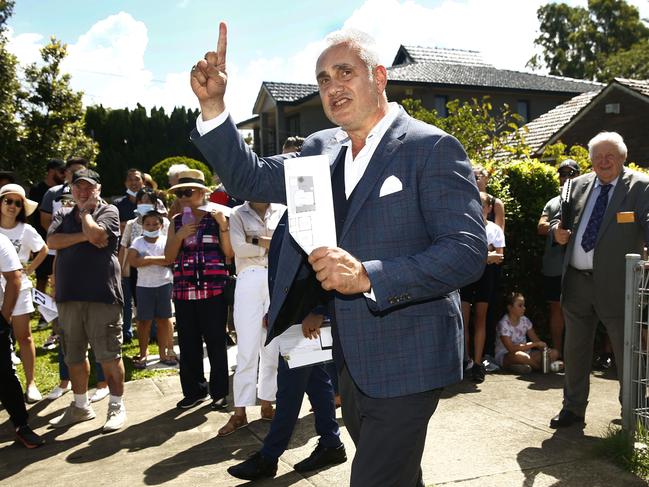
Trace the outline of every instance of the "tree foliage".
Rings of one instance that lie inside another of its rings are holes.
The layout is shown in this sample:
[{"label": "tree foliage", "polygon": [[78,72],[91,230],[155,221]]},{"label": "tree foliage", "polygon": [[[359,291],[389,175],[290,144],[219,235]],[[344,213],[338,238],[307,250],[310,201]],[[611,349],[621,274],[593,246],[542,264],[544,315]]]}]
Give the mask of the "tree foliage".
[{"label": "tree foliage", "polygon": [[13,12],[14,1],[0,0],[0,169],[7,170],[13,170],[24,157],[22,146],[19,142],[20,136],[20,125],[18,116],[22,95],[16,72],[17,60],[6,48],[7,40],[5,34],[6,22]]},{"label": "tree foliage", "polygon": [[70,76],[61,72],[61,64],[67,53],[67,46],[52,36],[49,43],[41,49],[42,64],[33,63],[25,69],[25,79],[27,94],[22,112],[22,118],[24,125],[24,134],[21,141],[26,150],[25,163],[17,168],[25,180],[39,180],[43,173],[46,161],[52,157],[67,158],[73,155],[85,157],[92,161],[98,152],[96,144],[84,133],[82,97],[83,93],[74,91],[70,86]]},{"label": "tree foliage", "polygon": [[200,161],[187,157],[175,156],[166,158],[154,165],[150,170],[151,175],[161,189],[165,189],[169,187],[167,174],[170,167],[177,164],[184,164],[190,168],[201,170],[205,177],[206,185],[211,186],[219,181],[215,182],[210,167]]},{"label": "tree foliage", "polygon": [[644,40],[635,44],[627,50],[620,51],[610,56],[605,62],[602,73],[600,77],[603,81],[609,81],[616,77],[640,79],[649,79],[649,40]]},{"label": "tree foliage", "polygon": [[527,64],[534,68],[547,67],[551,74],[583,79],[594,79],[606,81],[615,76],[638,77],[626,62],[624,71],[610,70],[621,66],[619,62],[607,68],[607,63],[611,57],[638,48],[634,46],[649,40],[649,29],[641,19],[637,8],[622,0],[588,0],[588,8],[570,6],[564,3],[549,3],[540,7],[537,12],[540,34],[535,40],[535,44],[540,47],[542,52],[532,57]]},{"label": "tree foliage", "polygon": [[475,98],[468,102],[461,102],[457,99],[447,102],[447,117],[441,117],[436,110],[429,110],[423,107],[420,100],[407,99],[402,102],[404,107],[408,112],[413,117],[438,127],[456,137],[462,144],[471,160],[491,159],[497,152],[504,150],[515,156],[524,156],[529,154],[529,147],[524,143],[523,132],[519,131],[521,120],[519,115],[510,111],[507,104],[495,113],[488,96],[479,101]]},{"label": "tree foliage", "polygon": [[[163,108],[152,108],[149,114],[143,106],[139,105],[134,109],[107,109],[100,105],[86,108],[85,125],[86,130],[100,146],[100,152],[97,158],[97,166],[102,176],[102,181],[106,194],[120,194],[123,190],[123,182],[127,168],[135,167],[149,173],[153,165],[167,157],[178,155],[203,160],[202,156],[189,139],[188,135],[194,127],[198,111],[178,106],[168,115]],[[166,186],[166,181],[161,186]]]}]

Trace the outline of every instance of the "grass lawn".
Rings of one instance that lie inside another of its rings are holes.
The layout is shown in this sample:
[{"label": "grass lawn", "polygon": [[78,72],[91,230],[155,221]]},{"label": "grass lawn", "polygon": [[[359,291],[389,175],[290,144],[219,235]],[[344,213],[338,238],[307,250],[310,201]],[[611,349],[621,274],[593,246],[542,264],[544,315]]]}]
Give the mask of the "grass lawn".
[{"label": "grass lawn", "polygon": [[[37,330],[38,318],[31,320],[33,338],[36,348],[35,380],[38,388],[43,396],[47,395],[59,383],[58,366],[58,347],[52,350],[45,350],[41,347],[51,332],[51,326],[44,330]],[[125,380],[128,381],[163,375],[173,375],[177,373],[177,369],[152,369],[148,368],[143,370],[134,369],[131,358],[139,354],[138,342],[135,338],[131,344],[124,345],[122,350],[125,369],[126,373]],[[24,389],[25,381],[23,367],[19,364],[16,369]],[[158,345],[153,343],[149,345],[149,355],[158,355]],[[94,367],[91,364],[91,375],[89,385],[92,389],[96,383]]]}]

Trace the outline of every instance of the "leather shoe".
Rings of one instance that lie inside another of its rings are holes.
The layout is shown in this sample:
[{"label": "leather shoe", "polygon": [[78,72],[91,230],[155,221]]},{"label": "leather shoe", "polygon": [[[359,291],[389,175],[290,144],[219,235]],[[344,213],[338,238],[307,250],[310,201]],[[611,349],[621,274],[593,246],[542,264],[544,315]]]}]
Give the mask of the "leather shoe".
[{"label": "leather shoe", "polygon": [[328,448],[318,444],[309,457],[294,465],[294,470],[298,472],[306,472],[323,468],[324,467],[344,463],[347,459],[345,448],[342,444],[336,448]]},{"label": "leather shoe", "polygon": [[271,478],[275,476],[277,472],[278,459],[272,460],[267,458],[262,455],[261,452],[257,452],[246,460],[238,465],[232,466],[227,469],[228,473],[234,477],[245,480],[250,480],[252,481],[263,478]]},{"label": "leather shoe", "polygon": [[577,415],[571,411],[564,409],[562,409],[558,415],[551,419],[550,423],[550,427],[554,429],[566,427],[576,424],[584,425],[584,417]]}]

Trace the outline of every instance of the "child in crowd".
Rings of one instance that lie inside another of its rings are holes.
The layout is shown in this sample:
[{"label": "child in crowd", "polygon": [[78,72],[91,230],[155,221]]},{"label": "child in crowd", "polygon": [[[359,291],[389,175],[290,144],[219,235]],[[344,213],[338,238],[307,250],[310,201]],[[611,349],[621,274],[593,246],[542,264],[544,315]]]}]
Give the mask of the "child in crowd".
[{"label": "child in crowd", "polygon": [[505,238],[502,228],[486,218],[492,210],[492,198],[486,193],[480,192],[488,245],[487,264],[481,278],[477,281],[465,287],[460,290],[465,334],[465,353],[469,358],[470,328],[471,305],[474,307],[474,331],[473,336],[474,354],[465,365],[465,370],[470,370],[473,382],[482,383],[485,377],[485,368],[482,362],[486,338],[486,324],[488,307],[498,283],[497,282],[499,275],[497,267],[502,263],[505,244]]},{"label": "child in crowd", "polygon": [[137,328],[140,351],[139,359],[134,361],[134,367],[140,369],[146,368],[148,351],[148,344],[152,320],[155,319],[157,324],[157,339],[159,346],[161,363],[172,366],[178,365],[172,350],[168,347],[173,331],[171,322],[172,312],[171,306],[173,277],[169,261],[163,256],[167,238],[160,233],[164,222],[163,215],[153,209],[142,216],[142,236],[136,238],[132,243],[128,251],[128,261],[129,265],[138,269],[136,293],[137,299]]},{"label": "child in crowd", "polygon": [[[522,374],[529,373],[533,370],[541,370],[542,364],[543,351],[548,345],[539,339],[530,320],[525,315],[525,299],[521,293],[512,293],[506,298],[507,312],[498,323],[497,328],[498,340],[496,344],[496,361],[500,366],[513,372]],[[550,362],[557,360],[559,356],[559,351],[549,348]],[[533,341],[528,341],[528,337]]]}]

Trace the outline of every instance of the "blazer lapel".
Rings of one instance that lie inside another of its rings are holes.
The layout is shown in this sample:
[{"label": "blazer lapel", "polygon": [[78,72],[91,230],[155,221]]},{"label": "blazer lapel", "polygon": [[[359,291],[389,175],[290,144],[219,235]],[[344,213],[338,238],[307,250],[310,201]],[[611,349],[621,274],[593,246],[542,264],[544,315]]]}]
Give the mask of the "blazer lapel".
[{"label": "blazer lapel", "polygon": [[339,244],[342,242],[352,223],[360,209],[371,193],[387,166],[392,162],[394,153],[401,147],[403,137],[407,131],[408,117],[403,110],[397,117],[391,126],[387,130],[372,157],[365,172],[355,188],[351,200],[346,220],[339,239]]},{"label": "blazer lapel", "polygon": [[628,193],[629,187],[628,173],[624,168],[620,175],[618,182],[615,187],[613,194],[607,206],[597,238],[597,242],[600,239],[607,227],[612,221],[615,214]]}]

